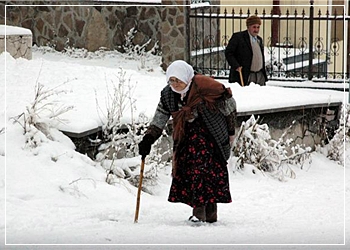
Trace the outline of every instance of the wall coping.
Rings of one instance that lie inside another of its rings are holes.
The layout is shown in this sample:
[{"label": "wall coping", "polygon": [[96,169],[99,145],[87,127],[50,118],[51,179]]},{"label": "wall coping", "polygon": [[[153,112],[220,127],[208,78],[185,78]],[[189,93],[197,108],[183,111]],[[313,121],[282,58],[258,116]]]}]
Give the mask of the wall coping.
[{"label": "wall coping", "polygon": [[[243,112],[237,112],[237,117],[249,116],[254,115],[256,116],[259,115],[275,113],[284,112],[289,112],[293,111],[306,109],[321,108],[337,108],[341,107],[342,103],[343,102],[335,102],[331,103],[323,103],[304,105],[300,105],[288,107],[283,107],[271,109],[259,110],[254,110]],[[66,135],[72,138],[81,138],[102,131],[102,126],[98,126],[79,132],[73,132],[66,128],[67,129],[60,129],[60,131],[64,133]]]},{"label": "wall coping", "polygon": [[331,103],[319,103],[303,105],[287,106],[283,107],[271,108],[267,109],[255,110],[241,112],[237,112],[237,116],[246,116],[251,115],[266,114],[282,112],[287,112],[297,110],[311,109],[318,108],[324,108],[339,107],[344,103],[340,102],[333,102]]}]

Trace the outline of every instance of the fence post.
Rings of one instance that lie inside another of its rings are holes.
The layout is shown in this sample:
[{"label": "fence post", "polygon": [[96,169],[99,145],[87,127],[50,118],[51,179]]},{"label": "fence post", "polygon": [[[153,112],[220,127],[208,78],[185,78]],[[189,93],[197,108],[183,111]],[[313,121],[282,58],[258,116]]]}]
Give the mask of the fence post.
[{"label": "fence post", "polygon": [[309,28],[309,57],[308,74],[308,80],[312,80],[313,76],[312,71],[313,65],[313,31],[314,13],[314,5],[313,7],[314,0],[310,0],[310,11]]}]

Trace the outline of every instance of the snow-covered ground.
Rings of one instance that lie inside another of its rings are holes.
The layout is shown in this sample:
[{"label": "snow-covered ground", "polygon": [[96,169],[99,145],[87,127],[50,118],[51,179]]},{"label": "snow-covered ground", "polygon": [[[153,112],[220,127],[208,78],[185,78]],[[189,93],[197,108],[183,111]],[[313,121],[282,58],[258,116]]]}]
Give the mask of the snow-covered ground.
[{"label": "snow-covered ground", "polygon": [[[345,242],[349,244],[349,234],[350,218],[345,216],[345,204],[349,205],[349,176],[344,176],[350,167],[349,160],[350,152],[347,146],[345,167],[336,163],[319,153],[312,153],[312,163],[303,168],[293,167],[297,178],[281,182],[259,172],[252,174],[248,165],[243,172],[234,171],[233,161],[229,161],[230,175],[230,186],[233,202],[229,204],[218,204],[219,219],[217,223],[195,227],[188,224],[187,219],[191,214],[191,208],[185,205],[166,202],[171,180],[169,168],[160,169],[158,182],[153,195],[142,193],[139,223],[134,223],[137,189],[123,179],[118,179],[114,186],[105,182],[106,172],[98,163],[76,152],[71,141],[58,130],[51,130],[52,141],[42,136],[40,143],[36,148],[26,148],[22,125],[13,122],[15,117],[21,114],[33,102],[35,85],[39,82],[47,89],[64,90],[55,99],[56,103],[74,107],[62,116],[64,122],[54,125],[61,129],[78,132],[103,124],[107,97],[112,84],[118,83],[118,74],[122,68],[130,83],[136,86],[133,96],[136,100],[135,118],[141,112],[151,118],[158,102],[159,92],[165,84],[165,76],[159,66],[160,57],[153,57],[147,60],[146,67],[142,69],[139,61],[125,59],[117,53],[90,54],[88,58],[75,57],[35,49],[32,60],[19,59],[15,60],[6,53],[0,54],[0,61],[6,63],[0,69],[0,94],[5,97],[0,103],[0,129],[6,126],[6,134],[0,134],[0,193],[1,207],[6,213],[0,213],[0,233],[6,236],[0,242],[4,249],[140,249],[142,244],[142,249],[339,249],[346,249]],[[253,85],[243,88],[237,85],[224,83],[231,87],[240,111],[253,110],[318,103],[341,101],[348,102],[348,94],[340,91],[279,88],[277,82],[265,87]],[[120,160],[120,164],[139,166],[140,157]],[[131,112],[126,108],[123,118],[126,122],[131,119]]]}]

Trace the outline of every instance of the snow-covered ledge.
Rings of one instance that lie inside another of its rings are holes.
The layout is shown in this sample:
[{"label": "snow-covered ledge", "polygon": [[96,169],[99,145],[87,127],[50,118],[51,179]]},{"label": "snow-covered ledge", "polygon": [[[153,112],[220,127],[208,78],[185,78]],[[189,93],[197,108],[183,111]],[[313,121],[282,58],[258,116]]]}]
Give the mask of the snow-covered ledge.
[{"label": "snow-covered ledge", "polygon": [[11,54],[12,57],[17,58],[22,57],[28,59],[32,59],[32,34],[31,30],[24,28],[12,26],[4,25],[0,25],[0,53],[5,52],[5,35],[6,37],[6,51]]}]

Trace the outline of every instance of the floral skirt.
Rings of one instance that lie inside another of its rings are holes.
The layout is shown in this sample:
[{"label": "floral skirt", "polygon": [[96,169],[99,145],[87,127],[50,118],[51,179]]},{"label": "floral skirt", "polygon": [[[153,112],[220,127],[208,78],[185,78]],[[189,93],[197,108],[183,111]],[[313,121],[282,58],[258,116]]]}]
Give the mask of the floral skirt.
[{"label": "floral skirt", "polygon": [[177,158],[177,165],[176,174],[173,178],[168,199],[171,202],[182,202],[194,208],[204,206],[209,203],[228,203],[232,201],[229,188],[229,184],[227,164],[220,156],[221,154],[213,138],[201,119],[197,118],[191,123],[186,122],[185,131],[185,137],[179,146],[176,154]]}]

